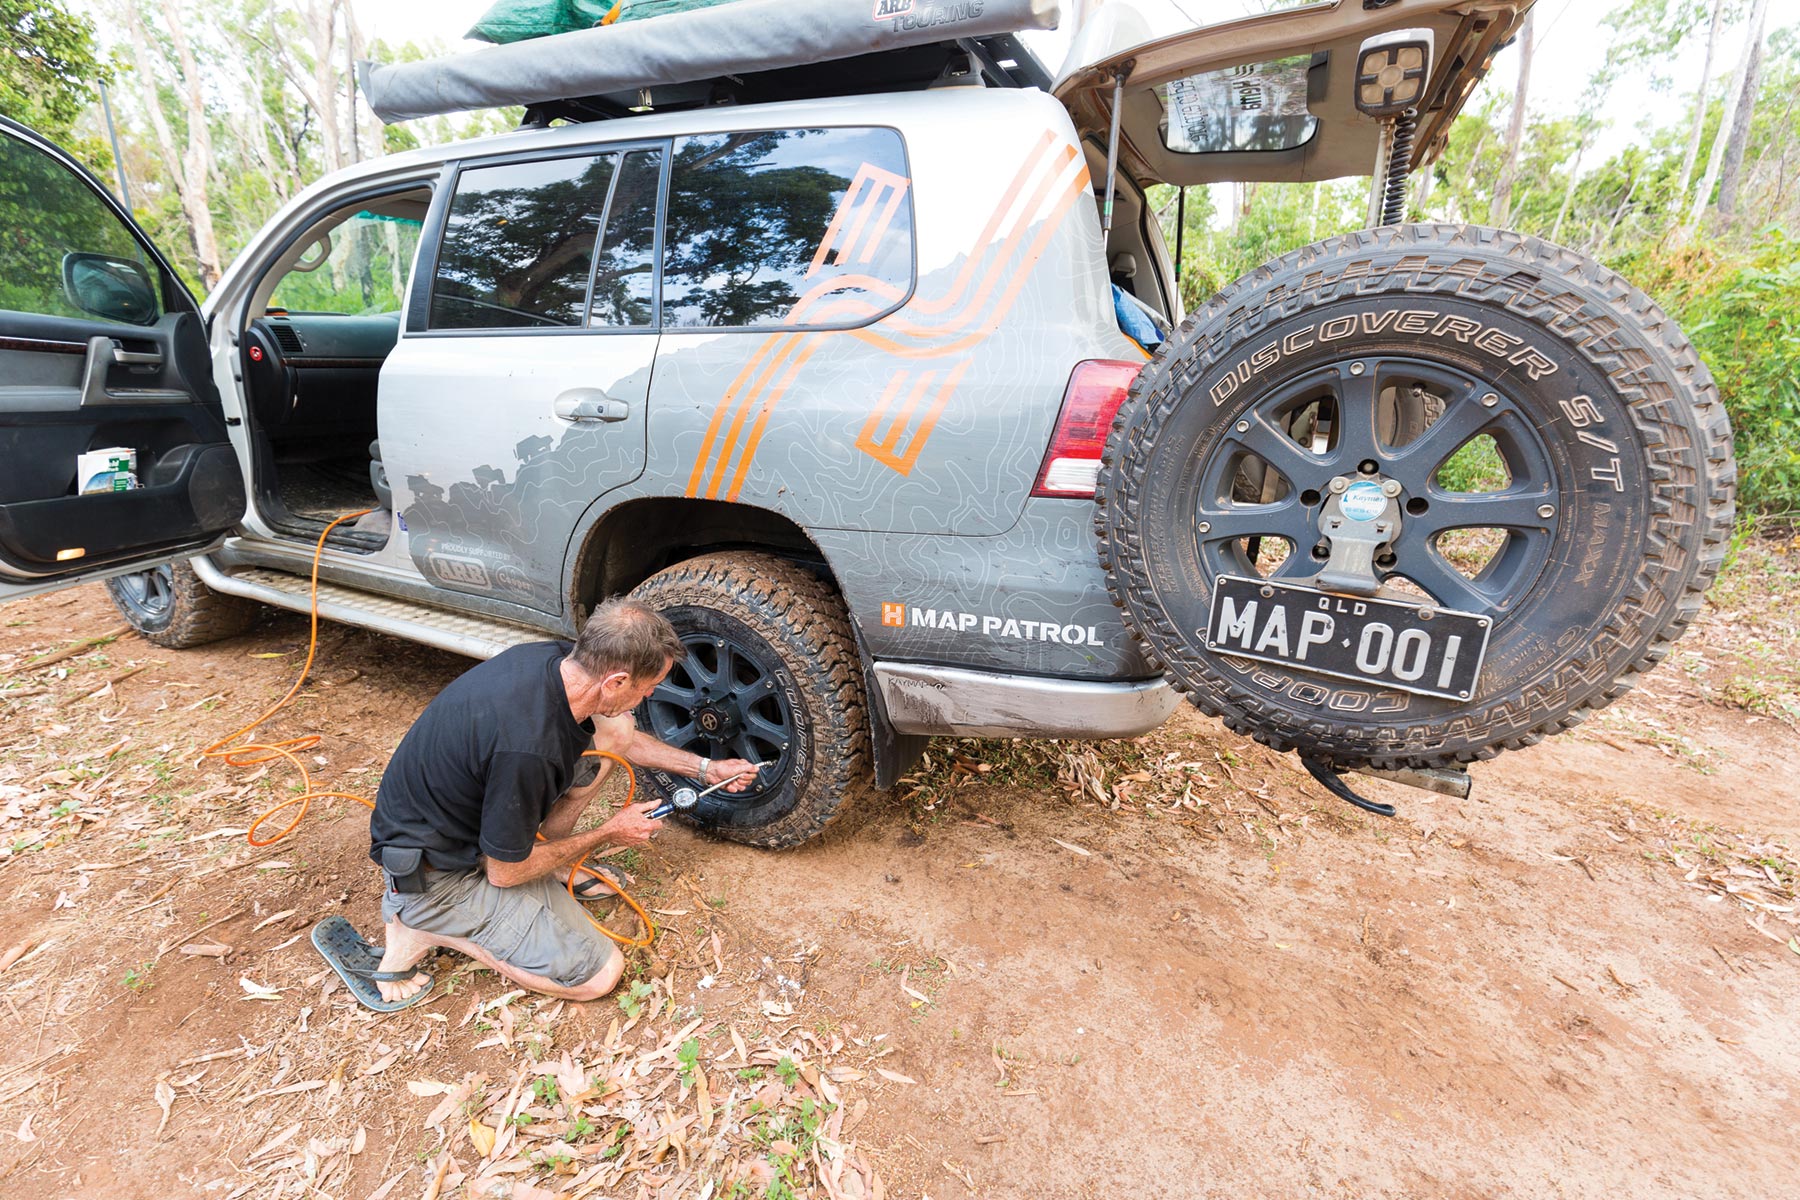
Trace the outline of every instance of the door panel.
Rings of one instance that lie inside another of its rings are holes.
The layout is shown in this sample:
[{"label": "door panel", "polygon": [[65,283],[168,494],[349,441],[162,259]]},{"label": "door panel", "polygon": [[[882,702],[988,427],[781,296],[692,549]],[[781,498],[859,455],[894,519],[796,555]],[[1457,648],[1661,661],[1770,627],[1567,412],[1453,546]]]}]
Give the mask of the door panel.
[{"label": "door panel", "polygon": [[645,410],[657,345],[655,298],[657,220],[665,149],[655,145],[584,150],[555,159],[476,164],[460,171],[440,239],[417,269],[433,273],[431,293],[409,301],[409,328],[383,366],[378,395],[382,453],[411,556],[425,577],[443,588],[561,613],[563,561],[576,523],[596,497],[642,473],[646,446]]},{"label": "door panel", "polygon": [[[206,547],[241,518],[246,495],[210,373],[205,329],[196,304],[122,211],[77,164],[17,124],[0,120],[0,228],[7,231],[6,253],[0,256],[0,599],[159,562]],[[77,466],[81,454],[116,447],[135,455],[135,488],[83,494]]]}]

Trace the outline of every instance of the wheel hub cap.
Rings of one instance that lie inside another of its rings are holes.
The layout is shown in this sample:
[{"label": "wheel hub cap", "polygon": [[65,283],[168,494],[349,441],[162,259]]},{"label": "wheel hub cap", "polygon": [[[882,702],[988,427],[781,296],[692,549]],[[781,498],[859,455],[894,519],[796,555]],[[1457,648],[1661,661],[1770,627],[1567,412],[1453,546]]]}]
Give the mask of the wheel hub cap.
[{"label": "wheel hub cap", "polygon": [[[1561,521],[1559,467],[1535,421],[1502,390],[1457,368],[1405,355],[1365,355],[1308,368],[1273,386],[1233,419],[1206,451],[1197,482],[1196,547],[1210,574],[1279,579],[1357,595],[1372,595],[1399,579],[1445,608],[1497,618],[1522,603],[1551,556]],[[1487,448],[1471,460],[1459,452],[1479,441]],[[1465,463],[1453,477],[1438,474],[1455,458]]]},{"label": "wheel hub cap", "polygon": [[1403,490],[1399,482],[1373,474],[1352,478],[1341,476],[1330,480],[1328,497],[1320,511],[1319,530],[1329,540],[1329,558],[1315,580],[1319,586],[1328,590],[1373,597],[1383,585],[1375,570],[1377,555],[1397,538],[1400,528],[1400,497]]}]

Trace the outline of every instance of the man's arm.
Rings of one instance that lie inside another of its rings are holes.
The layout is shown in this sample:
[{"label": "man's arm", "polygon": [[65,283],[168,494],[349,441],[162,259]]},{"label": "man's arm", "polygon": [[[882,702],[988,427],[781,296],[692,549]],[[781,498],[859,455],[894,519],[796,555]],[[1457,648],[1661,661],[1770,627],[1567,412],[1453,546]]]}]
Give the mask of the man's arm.
[{"label": "man's arm", "polygon": [[[694,778],[700,778],[701,756],[668,745],[640,730],[634,730],[632,740],[625,756],[634,764]],[[741,792],[754,780],[756,764],[739,759],[713,760],[708,778],[702,783],[714,783],[729,779],[734,780],[725,787],[726,791]]]},{"label": "man's arm", "polygon": [[602,760],[599,773],[589,785],[569,788],[553,805],[540,827],[540,831],[545,839],[552,841],[569,837],[589,803],[594,799],[610,772],[612,764]]},{"label": "man's arm", "polygon": [[[489,857],[485,859],[486,877],[497,887],[513,887],[529,882],[567,867],[602,845],[634,846],[646,843],[662,822],[649,819],[647,814],[657,806],[654,800],[630,805],[622,809],[606,822],[592,830],[536,843],[527,859],[516,862],[505,862]],[[558,806],[567,801],[567,794]]]}]

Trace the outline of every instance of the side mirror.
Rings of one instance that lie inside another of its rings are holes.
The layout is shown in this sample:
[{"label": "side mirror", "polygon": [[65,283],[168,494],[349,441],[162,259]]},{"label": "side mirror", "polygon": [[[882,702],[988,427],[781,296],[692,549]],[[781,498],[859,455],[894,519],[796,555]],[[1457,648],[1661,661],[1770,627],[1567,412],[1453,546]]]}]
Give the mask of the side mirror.
[{"label": "side mirror", "polygon": [[64,255],[62,262],[62,285],[66,297],[79,311],[108,320],[137,325],[152,325],[160,315],[155,286],[147,267],[136,260],[96,253],[73,252]]}]

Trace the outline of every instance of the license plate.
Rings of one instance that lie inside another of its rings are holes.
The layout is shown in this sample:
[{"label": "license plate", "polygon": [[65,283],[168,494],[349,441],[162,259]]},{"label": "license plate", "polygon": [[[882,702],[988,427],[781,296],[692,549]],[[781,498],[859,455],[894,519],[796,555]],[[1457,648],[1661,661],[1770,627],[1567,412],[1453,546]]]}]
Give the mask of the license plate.
[{"label": "license plate", "polygon": [[1475,691],[1491,627],[1489,618],[1432,606],[1329,594],[1305,586],[1225,576],[1216,582],[1205,642],[1214,651],[1334,677],[1454,700],[1468,699]]}]

